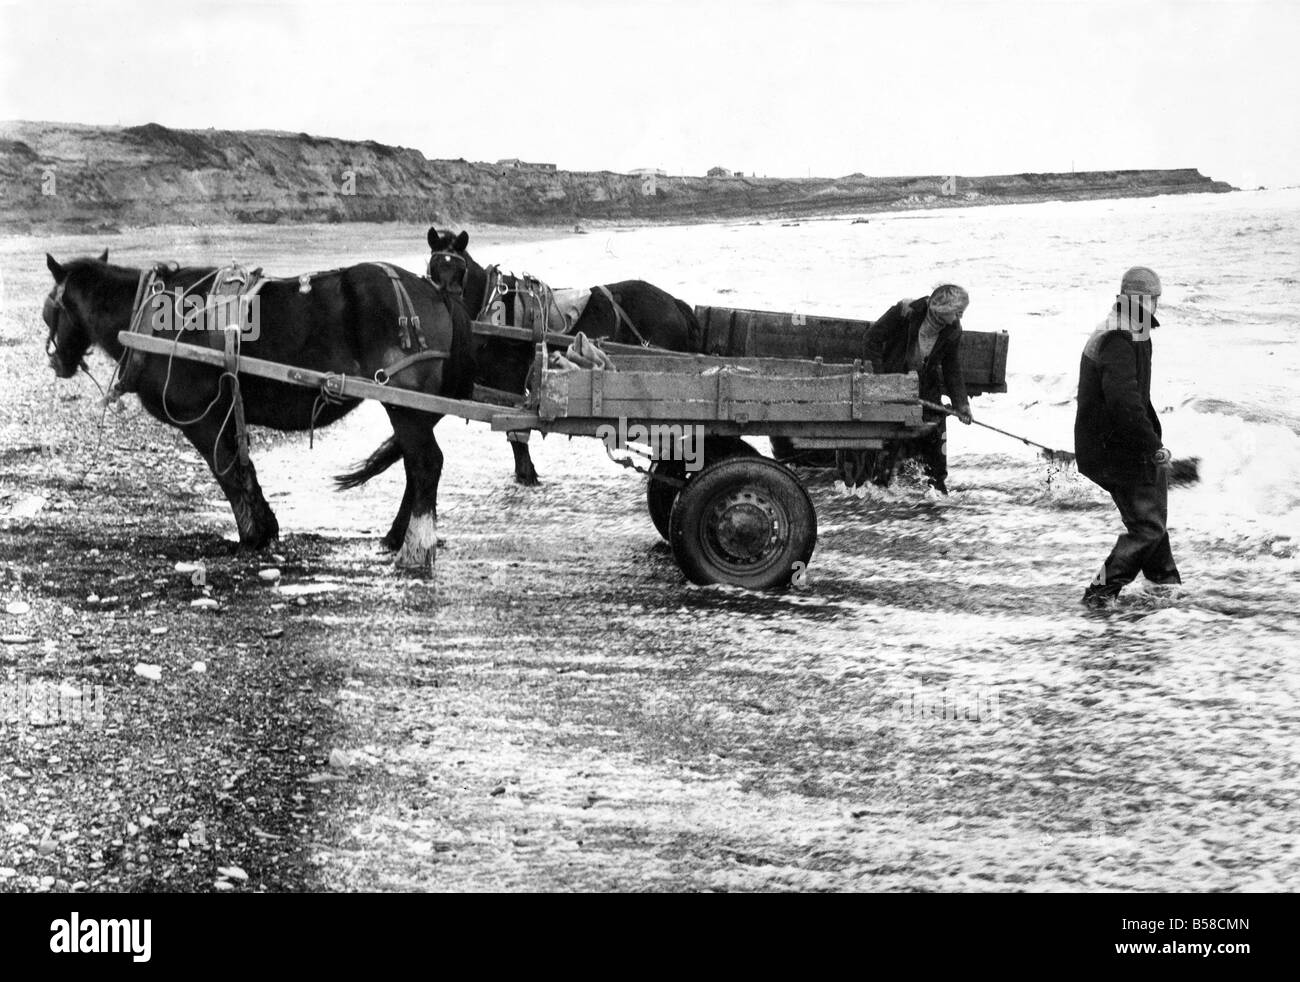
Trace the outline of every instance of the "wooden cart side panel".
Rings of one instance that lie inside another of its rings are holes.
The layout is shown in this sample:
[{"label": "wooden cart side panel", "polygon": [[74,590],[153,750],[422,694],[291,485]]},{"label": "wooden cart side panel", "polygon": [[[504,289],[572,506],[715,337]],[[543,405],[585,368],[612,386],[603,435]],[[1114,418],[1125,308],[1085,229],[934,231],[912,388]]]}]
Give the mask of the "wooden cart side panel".
[{"label": "wooden cart side panel", "polygon": [[[854,414],[851,404],[801,403],[776,404],[724,397],[720,406],[719,399],[685,399],[669,402],[652,402],[603,398],[601,419],[654,419],[667,422],[678,422],[694,420],[752,422],[868,422],[883,421],[905,423],[921,423],[921,409],[897,403],[871,403],[859,414]],[[551,422],[562,418],[592,418],[588,405],[582,400],[580,413],[568,415],[542,413],[542,418]]]},{"label": "wooden cart side panel", "polygon": [[575,409],[591,401],[594,382],[600,381],[603,398],[607,400],[643,400],[650,403],[679,401],[685,399],[704,400],[717,397],[721,380],[730,380],[731,398],[749,401],[766,401],[778,404],[810,402],[817,403],[849,402],[856,388],[861,402],[915,402],[918,396],[914,376],[904,375],[859,376],[857,380],[849,373],[819,378],[803,377],[777,377],[730,372],[702,374],[679,372],[611,372],[571,371],[546,373],[543,389],[564,377],[570,405]]},{"label": "wooden cart side panel", "polygon": [[1006,365],[1010,338],[1006,331],[988,332],[963,330],[961,342],[961,357],[963,369],[963,377],[969,393],[974,394],[990,392],[1006,392]]},{"label": "wooden cart side panel", "polygon": [[861,340],[870,322],[841,318],[743,309],[697,306],[695,312],[705,332],[705,350],[706,354],[806,359],[822,358],[827,361],[848,362],[861,358]]},{"label": "wooden cart side panel", "polygon": [[704,374],[689,372],[605,372],[586,370],[544,372],[540,408],[542,418],[580,417],[742,420],[861,420],[920,421],[915,378],[909,375],[842,375],[825,377],[780,378],[723,371]]},{"label": "wooden cart side panel", "polygon": [[[546,417],[593,415],[615,416],[627,414],[608,410],[612,404],[643,403],[645,416],[666,413],[678,419],[681,413],[672,407],[687,403],[708,403],[765,402],[777,407],[807,404],[822,407],[829,412],[839,408],[888,403],[914,404],[918,396],[914,375],[860,375],[846,374],[823,377],[777,377],[725,371],[703,374],[692,372],[604,372],[587,370],[547,371],[543,374],[542,399]],[[596,399],[606,408],[604,412],[591,411]],[[599,375],[599,395],[594,390]],[[721,411],[716,418],[728,418]]]},{"label": "wooden cart side panel", "polygon": [[684,354],[667,354],[652,350],[640,349],[638,354],[619,353],[613,356],[617,371],[656,372],[681,371],[691,366],[698,371],[714,368],[728,367],[757,374],[786,377],[797,376],[826,376],[847,374],[855,371],[871,373],[870,363],[837,363],[798,359],[724,357]]},{"label": "wooden cart side panel", "polygon": [[[705,328],[705,353],[715,356],[751,356],[806,360],[820,357],[828,362],[844,363],[863,358],[863,340],[873,321],[709,306],[695,307],[697,318]],[[1006,391],[1006,366],[1009,337],[1006,331],[964,331],[962,338],[963,377],[970,394]]]},{"label": "wooden cart side panel", "polygon": [[[922,436],[932,431],[935,424],[885,420],[879,421],[818,420],[812,421],[722,421],[706,417],[671,421],[646,417],[624,417],[627,426],[640,425],[702,426],[708,433],[717,435],[758,436],[768,435],[787,436],[793,439],[811,439],[833,441],[837,446],[859,440],[895,440]],[[619,419],[582,417],[562,418],[548,421],[533,413],[503,411],[492,420],[492,430],[499,431],[538,429],[544,432],[588,436],[602,436],[602,427],[617,426]]]}]

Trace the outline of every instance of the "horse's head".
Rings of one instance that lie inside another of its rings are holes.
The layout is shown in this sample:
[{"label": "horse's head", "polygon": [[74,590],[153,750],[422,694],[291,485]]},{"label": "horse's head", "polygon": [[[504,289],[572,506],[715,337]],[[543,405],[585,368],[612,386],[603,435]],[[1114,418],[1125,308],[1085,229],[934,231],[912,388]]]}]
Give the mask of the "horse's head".
[{"label": "horse's head", "polygon": [[468,234],[462,231],[458,236],[453,236],[451,232],[439,233],[435,227],[430,227],[427,237],[431,252],[427,267],[427,275],[434,285],[454,296],[464,298],[465,284],[470,260],[465,250],[468,242]]},{"label": "horse's head", "polygon": [[47,253],[47,266],[54,278],[54,286],[44,302],[43,319],[48,329],[46,347],[49,363],[59,378],[70,378],[80,369],[85,367],[84,358],[95,339],[91,331],[92,306],[86,272],[96,265],[101,267],[108,262],[108,250],[97,259],[76,259],[63,266]]},{"label": "horse's head", "polygon": [[[471,316],[479,315],[483,305],[487,286],[487,272],[467,253],[468,233],[439,232],[434,226],[428,230],[428,241],[431,249],[428,276],[436,286],[459,296]],[[478,383],[506,391],[523,392],[525,379],[532,367],[533,351],[530,343],[487,337],[476,337],[475,344]]]}]

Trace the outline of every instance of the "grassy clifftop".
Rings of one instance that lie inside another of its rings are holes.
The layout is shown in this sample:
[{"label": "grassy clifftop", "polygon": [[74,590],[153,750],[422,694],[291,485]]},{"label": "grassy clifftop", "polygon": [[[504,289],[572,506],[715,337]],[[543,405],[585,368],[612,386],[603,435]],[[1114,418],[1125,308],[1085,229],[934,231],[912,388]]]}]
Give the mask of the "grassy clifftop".
[{"label": "grassy clifftop", "polygon": [[807,178],[657,177],[652,184],[635,175],[514,168],[456,160],[428,159],[414,149],[283,132],[171,129],[155,124],[123,128],[35,122],[0,123],[0,222],[10,231],[51,227],[96,228],[184,223],[397,221],[454,223],[551,224],[585,220],[684,221],[753,216],[784,217],[942,205],[1137,196],[1233,190],[1191,169],[959,177],[945,186],[945,176]]}]

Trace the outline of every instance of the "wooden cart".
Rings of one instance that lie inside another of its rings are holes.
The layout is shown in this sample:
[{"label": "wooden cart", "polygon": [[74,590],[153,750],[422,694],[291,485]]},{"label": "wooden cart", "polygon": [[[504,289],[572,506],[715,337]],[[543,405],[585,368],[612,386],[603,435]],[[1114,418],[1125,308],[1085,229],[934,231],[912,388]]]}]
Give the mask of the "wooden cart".
[{"label": "wooden cart", "polygon": [[[342,377],[249,357],[240,358],[238,372],[310,387],[328,387],[335,398],[363,398],[486,422],[495,430],[570,434],[601,438],[610,450],[636,442],[637,426],[657,435],[658,450],[648,468],[647,504],[655,526],[670,543],[679,566],[692,582],[730,584],[759,589],[783,585],[810,559],[816,543],[816,515],[805,488],[790,469],[760,454],[742,438],[757,435],[797,439],[801,446],[830,449],[873,449],[887,440],[921,436],[932,424],[923,423],[914,375],[874,375],[860,362],[836,364],[814,359],[689,355],[608,343],[601,346],[614,359],[616,371],[547,368],[547,349],[570,345],[572,337],[475,322],[474,332],[535,342],[539,384],[530,399],[517,406],[503,406],[397,389],[364,378]],[[119,338],[128,348],[223,366],[226,356],[215,349],[124,331]]]},{"label": "wooden cart", "polygon": [[[760,453],[743,438],[753,436],[795,440],[801,448],[833,450],[879,450],[887,441],[920,437],[934,426],[923,421],[914,375],[875,375],[860,361],[838,364],[816,359],[706,356],[606,343],[601,346],[615,361],[617,371],[548,368],[539,344],[536,369],[540,383],[530,406],[497,414],[490,423],[495,430],[570,434],[602,438],[610,451],[638,441],[652,448],[646,493],[649,515],[687,577],[698,584],[723,583],[759,589],[783,585],[810,560],[816,541],[816,514],[808,494],[794,471]],[[513,328],[491,328],[496,333],[520,331]]]}]

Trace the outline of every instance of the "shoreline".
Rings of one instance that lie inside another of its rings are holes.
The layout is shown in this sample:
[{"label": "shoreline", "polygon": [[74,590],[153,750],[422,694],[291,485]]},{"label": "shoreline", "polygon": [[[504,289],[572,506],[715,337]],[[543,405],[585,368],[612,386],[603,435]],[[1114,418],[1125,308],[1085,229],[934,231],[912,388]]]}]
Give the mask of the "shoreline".
[{"label": "shoreline", "polygon": [[[785,226],[852,221],[871,216],[908,219],[935,217],[943,213],[989,208],[1165,198],[1220,197],[1224,192],[1205,191],[1182,194],[1160,193],[1059,198],[1050,196],[993,200],[965,200],[948,204],[929,203],[920,207],[887,205],[795,215],[763,211],[743,216],[708,213],[687,221],[678,216],[660,218],[640,217],[581,219],[573,223],[505,223],[464,218],[432,219],[423,222],[400,220],[237,222],[162,222],[154,224],[87,224],[79,228],[58,221],[14,231],[0,227],[0,240],[48,238],[119,237],[141,232],[159,234],[171,231],[226,237],[253,236],[304,231],[373,228],[377,230],[436,227],[473,230],[477,239],[490,239],[498,244],[566,238],[595,231],[630,231],[651,228],[683,228],[708,225],[733,226],[774,225]],[[1233,195],[1273,194],[1300,189],[1300,185],[1276,188],[1234,189]]]}]

